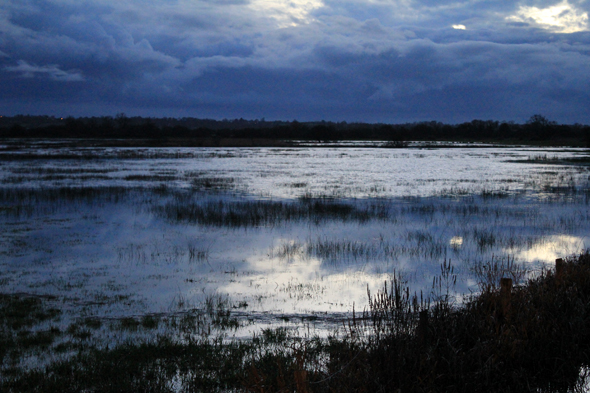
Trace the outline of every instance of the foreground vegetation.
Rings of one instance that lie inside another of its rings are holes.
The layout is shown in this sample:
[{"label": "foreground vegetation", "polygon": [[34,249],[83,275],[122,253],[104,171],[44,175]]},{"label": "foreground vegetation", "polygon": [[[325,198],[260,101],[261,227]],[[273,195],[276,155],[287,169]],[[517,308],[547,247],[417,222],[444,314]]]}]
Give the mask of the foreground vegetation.
[{"label": "foreground vegetation", "polygon": [[[297,336],[284,329],[269,329],[247,341],[226,341],[223,337],[206,334],[200,316],[189,313],[173,316],[147,316],[109,322],[112,329],[133,329],[153,332],[141,340],[120,343],[111,347],[91,338],[104,321],[82,320],[63,331],[51,324],[59,318],[60,310],[49,306],[53,299],[15,294],[0,296],[1,351],[2,367],[0,390],[9,392],[84,391],[117,392],[228,391],[274,392],[278,391],[317,392],[363,391],[444,392],[544,391],[559,392],[579,390],[586,381],[582,371],[590,365],[590,254],[586,253],[568,259],[528,280],[525,284],[511,288],[509,280],[497,281],[498,272],[516,279],[519,267],[496,260],[479,270],[480,291],[461,302],[455,301],[453,266],[445,261],[429,295],[411,295],[401,279],[395,279],[371,298],[369,309],[349,321],[343,333],[325,339]],[[62,340],[54,359],[41,368],[29,368],[18,360],[24,350],[44,352],[56,340]],[[225,330],[233,326],[229,304],[212,303],[208,312],[210,322]],[[34,331],[35,326],[45,326],[45,330]],[[158,329],[164,323],[168,329]]]}]

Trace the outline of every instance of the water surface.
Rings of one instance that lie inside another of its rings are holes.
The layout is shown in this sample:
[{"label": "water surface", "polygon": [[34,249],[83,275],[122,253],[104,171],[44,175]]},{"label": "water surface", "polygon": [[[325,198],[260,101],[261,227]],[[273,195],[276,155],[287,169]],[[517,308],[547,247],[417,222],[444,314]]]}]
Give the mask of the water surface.
[{"label": "water surface", "polygon": [[[477,290],[477,267],[494,260],[512,262],[533,273],[556,259],[588,248],[590,227],[588,167],[559,164],[558,159],[584,155],[583,149],[481,148],[464,147],[423,149],[335,148],[227,148],[81,149],[40,147],[16,150],[1,159],[0,240],[0,291],[6,293],[30,293],[57,296],[72,317],[89,316],[105,318],[176,312],[201,308],[212,299],[225,299],[236,315],[243,316],[246,335],[266,324],[282,324],[300,321],[333,322],[367,305],[367,290],[376,291],[395,274],[404,278],[412,290],[436,297],[432,284],[444,261],[451,261],[457,280],[454,289],[458,297]],[[551,165],[523,161],[544,154],[556,159]]]}]

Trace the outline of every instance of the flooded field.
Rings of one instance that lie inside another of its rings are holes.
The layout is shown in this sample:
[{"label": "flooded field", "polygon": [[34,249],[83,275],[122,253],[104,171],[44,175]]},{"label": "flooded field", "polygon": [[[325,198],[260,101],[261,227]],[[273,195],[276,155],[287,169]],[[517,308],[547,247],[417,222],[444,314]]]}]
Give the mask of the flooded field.
[{"label": "flooded field", "polygon": [[[478,290],[478,280],[510,273],[516,284],[558,258],[585,250],[590,244],[590,166],[572,165],[568,160],[587,156],[585,150],[563,149],[458,147],[390,149],[349,147],[331,148],[201,148],[105,149],[10,145],[0,150],[0,294],[20,294],[43,300],[52,312],[35,327],[37,332],[64,331],[80,340],[92,339],[107,345],[169,329],[174,316],[188,316],[203,336],[222,330],[224,338],[247,338],[267,327],[281,326],[306,334],[324,335],[340,327],[351,314],[368,306],[367,290],[375,291],[395,275],[402,278],[412,290],[434,299],[448,287],[459,303],[462,295]],[[452,277],[441,283],[441,266],[452,265]],[[21,362],[41,362],[43,353],[34,353]],[[65,340],[51,341],[54,348]]]}]

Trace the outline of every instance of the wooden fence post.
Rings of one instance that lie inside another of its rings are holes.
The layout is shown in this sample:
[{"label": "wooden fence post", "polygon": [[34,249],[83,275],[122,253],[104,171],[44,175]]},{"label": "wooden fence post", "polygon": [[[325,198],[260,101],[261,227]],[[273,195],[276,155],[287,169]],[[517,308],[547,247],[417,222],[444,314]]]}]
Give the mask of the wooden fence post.
[{"label": "wooden fence post", "polygon": [[424,345],[427,341],[428,337],[428,327],[429,323],[428,310],[423,310],[419,312],[418,336],[418,340],[420,344],[420,345]]},{"label": "wooden fence post", "polygon": [[308,375],[306,370],[302,369],[300,370],[295,370],[294,373],[294,377],[296,384],[296,392],[299,393],[307,393],[309,392],[308,385]]},{"label": "wooden fence post", "polygon": [[502,278],[500,282],[501,286],[500,294],[502,306],[502,314],[505,321],[509,319],[510,314],[511,302],[512,279],[508,278]]},{"label": "wooden fence post", "polygon": [[556,258],[555,273],[555,277],[556,285],[558,286],[561,284],[563,277],[564,264],[564,260],[562,258],[558,258],[557,260]]}]

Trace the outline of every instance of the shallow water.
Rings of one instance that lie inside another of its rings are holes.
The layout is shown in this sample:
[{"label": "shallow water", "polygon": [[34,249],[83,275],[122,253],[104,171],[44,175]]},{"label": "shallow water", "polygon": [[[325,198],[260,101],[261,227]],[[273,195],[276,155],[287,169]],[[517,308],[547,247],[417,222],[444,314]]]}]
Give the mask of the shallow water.
[{"label": "shallow water", "polygon": [[[227,300],[236,314],[251,322],[244,329],[245,336],[265,325],[311,321],[318,326],[331,326],[354,309],[361,310],[367,305],[367,288],[374,292],[395,274],[404,278],[412,290],[435,296],[441,294],[432,289],[433,277],[440,275],[442,261],[451,261],[458,281],[452,292],[459,297],[477,289],[476,267],[491,260],[512,261],[533,273],[558,258],[585,250],[590,243],[589,176],[587,167],[517,162],[541,154],[565,158],[584,154],[581,149],[490,148],[384,149],[351,147],[347,148],[249,149],[69,149],[23,148],[0,160],[2,197],[0,201],[0,293],[56,294],[72,318],[87,316],[104,318],[180,312],[201,307],[213,298]],[[72,191],[92,187],[93,193]]]}]

